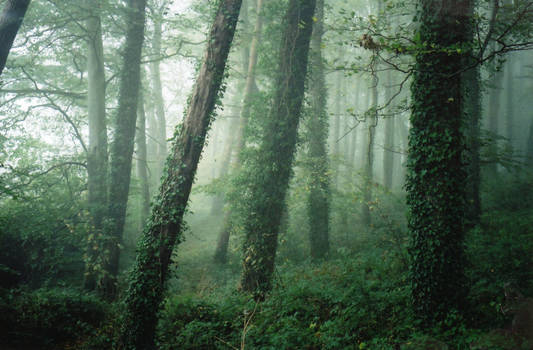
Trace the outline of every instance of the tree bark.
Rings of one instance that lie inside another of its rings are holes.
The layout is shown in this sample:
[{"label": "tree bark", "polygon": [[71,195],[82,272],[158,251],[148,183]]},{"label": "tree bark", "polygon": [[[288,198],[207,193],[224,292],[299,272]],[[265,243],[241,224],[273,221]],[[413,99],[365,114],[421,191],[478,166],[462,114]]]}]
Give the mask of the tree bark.
[{"label": "tree bark", "polygon": [[30,0],[7,0],[0,17],[0,76],[2,73],[4,68],[10,51],[17,33],[21,25],[30,2]]},{"label": "tree bark", "polygon": [[154,105],[155,115],[157,123],[157,136],[156,134],[158,148],[157,155],[156,174],[157,172],[159,178],[163,171],[167,153],[166,119],[165,114],[164,100],[162,90],[162,86],[160,68],[160,60],[158,59],[161,55],[162,25],[162,12],[154,15],[154,30],[152,42],[152,48],[155,59],[150,63],[150,73],[152,84],[153,101]]},{"label": "tree bark", "polygon": [[465,147],[462,94],[461,70],[463,66],[463,54],[448,48],[463,47],[468,43],[467,35],[471,19],[467,16],[471,0],[420,0],[418,11],[420,42],[439,49],[433,50],[424,50],[417,52],[412,87],[412,107],[408,162],[409,172],[406,186],[409,211],[409,228],[411,232],[411,280],[413,304],[416,316],[422,320],[425,327],[430,327],[445,319],[451,310],[462,311],[465,306],[466,289],[464,271],[464,229],[466,173],[463,164]]},{"label": "tree bark", "polygon": [[137,130],[136,135],[137,157],[137,175],[139,179],[140,189],[140,218],[139,223],[141,232],[150,213],[150,196],[148,176],[147,151],[146,132],[146,117],[144,105],[143,90],[141,85],[139,93],[137,112]]},{"label": "tree bark", "polygon": [[373,173],[374,153],[375,131],[378,120],[378,78],[376,69],[377,67],[377,55],[374,54],[372,66],[372,85],[371,89],[372,103],[366,122],[367,130],[367,146],[365,150],[364,165],[364,171],[363,202],[361,218],[363,224],[368,227],[371,225],[371,215],[370,210],[372,199]]},{"label": "tree bark", "polygon": [[328,117],[326,110],[327,104],[327,92],[325,82],[324,65],[322,55],[322,38],[324,30],[324,0],[317,0],[315,22],[311,39],[310,60],[310,72],[309,76],[311,88],[310,94],[312,115],[309,124],[309,153],[310,175],[310,186],[309,196],[307,200],[310,229],[310,255],[313,260],[323,259],[329,251],[329,211],[330,190],[329,167],[327,155]]},{"label": "tree bark", "polygon": [[312,0],[290,0],[285,20],[285,29],[281,40],[280,61],[273,107],[266,126],[259,152],[254,176],[251,182],[250,197],[247,201],[248,207],[244,222],[245,235],[242,286],[243,291],[252,292],[260,299],[270,290],[280,224],[280,218],[291,172],[297,136],[297,131],[304,92],[304,85],[306,76],[309,46],[313,23],[313,18],[316,2]]},{"label": "tree bark", "polygon": [[104,219],[107,212],[108,200],[107,196],[108,186],[107,176],[108,166],[108,151],[107,128],[105,105],[105,92],[106,88],[102,36],[99,10],[99,5],[89,4],[91,15],[87,21],[88,49],[88,111],[89,139],[87,159],[88,185],[88,205],[91,216],[93,229],[88,238],[88,249],[86,259],[86,267],[84,284],[86,289],[95,290],[97,277],[100,273],[99,268],[101,264],[98,260],[99,254],[98,250],[101,245],[104,226]]},{"label": "tree bark", "polygon": [[226,62],[233,38],[242,0],[221,0],[209,34],[206,52],[191,96],[188,110],[183,125],[176,130],[176,136],[167,163],[166,172],[157,198],[152,209],[151,219],[143,235],[125,301],[126,308],[124,313],[118,348],[125,350],[154,349],[154,336],[158,312],[163,297],[164,285],[167,279],[172,252],[176,243],[182,239],[182,222],[198,163],[205,141],[206,134],[212,119],[212,115],[224,76]]},{"label": "tree bark", "polygon": [[137,113],[138,94],[140,83],[140,66],[142,46],[144,38],[145,8],[147,0],[129,0],[126,15],[127,30],[123,54],[124,61],[120,81],[118,107],[115,126],[115,135],[111,150],[109,205],[107,234],[105,246],[102,250],[105,255],[104,268],[104,275],[99,283],[99,292],[108,299],[113,300],[116,296],[116,282],[118,273],[120,250],[119,246],[122,242],[122,238],[125,220],[130,183]]}]

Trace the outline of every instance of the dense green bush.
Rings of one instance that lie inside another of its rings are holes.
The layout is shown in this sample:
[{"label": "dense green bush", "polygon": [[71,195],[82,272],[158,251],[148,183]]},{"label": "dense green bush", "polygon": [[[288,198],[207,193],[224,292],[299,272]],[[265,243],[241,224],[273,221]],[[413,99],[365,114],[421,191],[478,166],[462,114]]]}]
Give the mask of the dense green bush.
[{"label": "dense green bush", "polygon": [[30,292],[1,290],[0,298],[0,325],[2,332],[0,338],[0,344],[9,345],[29,345],[41,348],[54,348],[63,343],[68,342],[82,341],[85,337],[95,334],[97,328],[101,326],[106,317],[108,306],[94,296],[80,293],[79,291],[71,289],[42,289]]}]

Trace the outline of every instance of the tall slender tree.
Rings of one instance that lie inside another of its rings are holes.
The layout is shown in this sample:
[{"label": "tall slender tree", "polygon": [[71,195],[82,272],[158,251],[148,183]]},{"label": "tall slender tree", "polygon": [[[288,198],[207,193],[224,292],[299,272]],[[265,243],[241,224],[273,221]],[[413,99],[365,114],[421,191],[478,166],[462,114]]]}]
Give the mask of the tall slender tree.
[{"label": "tall slender tree", "polygon": [[105,104],[105,95],[106,87],[102,35],[100,16],[100,1],[92,1],[86,3],[90,15],[86,23],[87,43],[88,51],[87,58],[88,76],[87,80],[88,84],[88,112],[89,138],[87,160],[88,186],[88,204],[91,215],[93,230],[89,236],[86,261],[85,288],[92,290],[96,287],[96,282],[101,262],[98,261],[100,256],[99,247],[104,228],[104,219],[107,213],[108,197],[108,179],[107,175],[108,169],[108,151],[107,126]]},{"label": "tall slender tree", "polygon": [[309,145],[310,189],[307,202],[310,225],[310,254],[312,259],[320,259],[325,257],[329,250],[329,213],[330,181],[328,173],[327,143],[328,127],[328,117],[326,109],[327,103],[327,95],[322,54],[322,38],[324,31],[324,0],[317,0],[315,22],[311,39],[309,84],[310,82],[311,115],[309,123]]},{"label": "tall slender tree", "polygon": [[463,164],[465,141],[463,133],[462,88],[461,70],[463,66],[462,48],[468,40],[468,27],[471,20],[468,16],[471,0],[420,0],[416,14],[420,43],[429,47],[417,53],[412,86],[412,107],[408,162],[409,171],[406,185],[408,205],[410,209],[409,226],[411,233],[411,271],[413,304],[418,317],[427,322],[423,324],[430,326],[443,319],[452,310],[463,310],[465,295],[464,260],[465,170]]},{"label": "tall slender tree", "polygon": [[1,15],[0,16],[0,74],[1,76],[6,63],[8,55],[12,47],[14,40],[22,22],[31,0],[8,0],[5,4]]},{"label": "tall slender tree", "polygon": [[182,239],[182,222],[199,160],[205,141],[206,134],[213,117],[213,113],[224,75],[226,63],[233,38],[241,5],[241,0],[220,0],[218,7],[208,38],[206,52],[191,97],[183,125],[176,129],[175,140],[172,146],[172,151],[167,160],[166,171],[158,196],[153,206],[151,216],[143,234],[125,301],[126,308],[124,313],[119,342],[120,350],[154,349],[154,336],[158,313],[163,296],[164,286],[167,279],[172,252],[176,243]]},{"label": "tall slender tree", "polygon": [[271,289],[271,282],[278,241],[278,233],[293,161],[307,70],[308,54],[316,2],[312,0],[290,0],[285,18],[285,29],[281,40],[280,59],[275,96],[260,147],[254,175],[250,187],[247,212],[244,219],[245,235],[242,286],[243,291],[252,292],[260,299]]},{"label": "tall slender tree", "polygon": [[114,299],[116,295],[116,281],[119,267],[120,245],[122,241],[130,183],[137,113],[137,107],[140,82],[140,68],[141,54],[144,36],[146,0],[130,0],[126,9],[126,21],[127,25],[126,36],[123,53],[123,64],[120,77],[118,108],[115,124],[114,140],[111,149],[109,205],[107,234],[105,238],[106,241],[101,254],[105,254],[104,265],[104,273],[99,283],[99,290],[107,299]]}]

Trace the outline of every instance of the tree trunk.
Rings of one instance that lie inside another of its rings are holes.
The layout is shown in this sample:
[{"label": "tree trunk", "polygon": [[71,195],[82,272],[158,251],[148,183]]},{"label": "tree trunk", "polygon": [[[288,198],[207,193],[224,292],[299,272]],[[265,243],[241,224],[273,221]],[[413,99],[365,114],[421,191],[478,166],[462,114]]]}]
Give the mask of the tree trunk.
[{"label": "tree trunk", "polygon": [[373,77],[372,82],[372,105],[366,118],[367,130],[367,146],[365,150],[364,165],[364,177],[362,214],[361,219],[363,224],[368,227],[371,225],[371,216],[370,209],[372,200],[373,172],[374,153],[375,131],[378,120],[378,78],[376,69],[378,56],[374,54],[372,66]]},{"label": "tree trunk", "polygon": [[506,99],[506,137],[511,150],[513,149],[514,129],[514,123],[515,118],[514,105],[513,97],[515,92],[514,87],[515,81],[513,81],[514,71],[514,57],[512,53],[510,53],[506,56],[508,57],[506,64],[506,81],[505,85]]},{"label": "tree trunk", "polygon": [[31,0],[7,0],[2,12],[0,19],[0,74],[1,76],[6,63],[8,55],[12,47],[14,40],[22,22]]},{"label": "tree trunk", "polygon": [[332,154],[334,158],[334,166],[333,173],[334,177],[333,182],[336,189],[338,189],[339,185],[339,166],[340,150],[339,143],[341,124],[341,95],[342,91],[341,86],[341,81],[343,81],[343,77],[340,71],[336,73],[335,91],[334,104],[334,116],[332,148],[333,149]]},{"label": "tree trunk", "polygon": [[417,317],[424,321],[425,326],[430,327],[445,319],[449,312],[464,310],[465,302],[464,252],[465,174],[463,163],[465,140],[462,130],[463,124],[461,70],[463,66],[463,55],[450,47],[465,47],[471,18],[467,16],[471,0],[419,0],[418,11],[420,42],[442,50],[424,50],[417,52],[412,87],[412,109],[409,142],[409,172],[406,186],[407,194],[407,203],[410,209],[409,226],[411,233],[410,253],[412,257],[411,267],[413,304]]},{"label": "tree trunk", "polygon": [[233,38],[242,0],[221,0],[207,42],[207,49],[190,99],[190,103],[183,125],[177,128],[176,135],[167,163],[166,172],[157,198],[152,209],[151,218],[142,238],[134,269],[131,274],[130,286],[125,299],[125,309],[120,333],[119,348],[124,350],[145,349],[153,349],[157,316],[163,296],[164,285],[168,277],[169,266],[174,245],[182,239],[182,222],[198,163],[205,141],[206,134],[209,127],[224,75],[226,62]]},{"label": "tree trunk", "polygon": [[[236,158],[234,172],[238,172],[241,164],[240,153],[244,149],[245,143],[244,132],[247,126],[248,121],[250,117],[252,97],[255,84],[255,73],[258,55],[258,48],[261,40],[262,24],[262,8],[263,0],[257,0],[256,7],[257,17],[249,53],[246,81],[244,92],[243,105],[240,117],[240,123],[235,142],[236,147]],[[232,212],[230,208],[224,215],[223,225],[218,237],[217,244],[214,256],[214,261],[221,264],[227,262],[227,252],[229,244],[229,239],[232,229]]]},{"label": "tree trunk", "polygon": [[88,185],[88,205],[92,221],[92,231],[88,238],[88,249],[87,253],[84,284],[86,289],[95,290],[101,263],[98,250],[102,243],[103,225],[108,203],[107,192],[108,149],[107,128],[105,105],[105,91],[106,87],[102,37],[99,9],[98,4],[94,10],[94,4],[89,4],[91,15],[87,21],[86,29],[88,37],[88,111],[89,139],[87,159]]},{"label": "tree trunk", "polygon": [[325,257],[329,250],[329,216],[330,184],[327,151],[328,119],[327,108],[327,95],[322,54],[322,44],[324,13],[324,0],[317,0],[315,22],[311,39],[310,62],[310,91],[312,115],[309,124],[309,152],[310,174],[310,190],[308,200],[308,207],[310,230],[310,255],[313,260],[321,259]]},{"label": "tree trunk", "polygon": [[138,95],[140,83],[140,67],[141,53],[144,36],[145,8],[146,0],[130,0],[126,14],[127,31],[123,55],[124,61],[120,81],[118,107],[115,129],[115,135],[111,150],[109,205],[109,224],[107,231],[106,244],[102,250],[105,255],[104,268],[104,275],[99,284],[99,292],[112,301],[116,296],[116,281],[118,273],[120,249],[125,220],[130,183],[137,112]]},{"label": "tree trunk", "polygon": [[146,132],[146,117],[144,105],[143,90],[141,85],[139,93],[137,112],[137,130],[136,135],[137,157],[137,175],[139,179],[140,189],[140,232],[143,228],[150,213],[150,196],[148,176],[147,151]]},{"label": "tree trunk", "polygon": [[[394,136],[395,124],[395,116],[391,115],[384,119],[384,143],[383,166],[383,184],[390,192],[393,188],[394,160],[394,152],[395,140]],[[385,103],[391,103],[390,99],[392,98],[392,85],[393,83],[392,74],[389,70],[387,73],[387,82]],[[393,108],[389,107],[388,111],[392,112]]]},{"label": "tree trunk", "polygon": [[155,59],[150,65],[150,73],[152,84],[153,101],[154,105],[155,115],[157,123],[157,134],[156,136],[158,148],[156,170],[159,178],[163,171],[167,153],[166,123],[164,101],[162,91],[162,86],[160,70],[161,43],[162,35],[162,13],[154,15],[154,30],[152,44],[152,48]]},{"label": "tree trunk", "polygon": [[281,40],[280,62],[273,108],[265,126],[265,131],[258,155],[256,173],[252,178],[247,213],[244,219],[245,236],[242,285],[244,291],[255,293],[257,298],[262,298],[271,288],[271,282],[277,246],[278,231],[280,226],[280,218],[291,172],[296,144],[298,126],[304,91],[304,86],[307,70],[308,53],[313,21],[313,16],[316,4],[314,0],[290,0],[285,21],[286,27]]},{"label": "tree trunk", "polygon": [[500,130],[500,107],[502,87],[502,82],[504,73],[502,70],[494,73],[490,90],[489,95],[488,118],[488,128],[491,134],[494,138],[489,145],[489,155],[491,159],[488,165],[488,177],[492,178],[498,173],[498,164],[497,160],[498,156],[498,137]]}]

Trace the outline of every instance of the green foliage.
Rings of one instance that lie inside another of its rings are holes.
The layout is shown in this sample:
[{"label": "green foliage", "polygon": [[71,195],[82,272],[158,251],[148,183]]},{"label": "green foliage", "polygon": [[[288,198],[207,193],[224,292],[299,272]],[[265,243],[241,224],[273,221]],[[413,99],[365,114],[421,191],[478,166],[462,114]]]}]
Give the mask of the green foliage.
[{"label": "green foliage", "polygon": [[77,341],[94,334],[106,317],[108,306],[94,296],[82,293],[73,289],[40,289],[32,292],[0,290],[0,325],[2,332],[0,339],[0,344],[9,345],[29,345],[44,348],[55,347],[61,343]]}]

